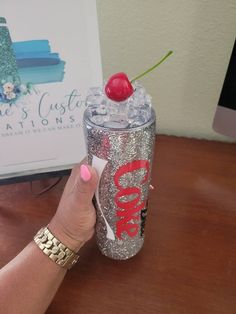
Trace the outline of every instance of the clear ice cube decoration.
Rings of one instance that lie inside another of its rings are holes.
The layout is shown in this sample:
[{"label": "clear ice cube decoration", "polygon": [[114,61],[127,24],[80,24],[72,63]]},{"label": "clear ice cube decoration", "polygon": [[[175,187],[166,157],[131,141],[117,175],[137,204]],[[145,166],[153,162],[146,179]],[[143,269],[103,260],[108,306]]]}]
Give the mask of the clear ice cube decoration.
[{"label": "clear ice cube decoration", "polygon": [[140,82],[141,81],[135,81],[133,85],[133,87],[135,91],[136,94],[141,94],[139,93],[146,94],[146,90],[145,89]]},{"label": "clear ice cube decoration", "polygon": [[142,85],[138,82],[135,82],[134,87],[134,91],[135,89],[133,96],[133,102],[134,106],[139,106],[137,107],[144,105],[146,102],[146,92]]},{"label": "clear ice cube decoration", "polygon": [[134,119],[137,115],[138,117],[138,109],[133,106],[130,106],[128,111],[127,114],[127,118],[130,120]]},{"label": "clear ice cube decoration", "polygon": [[103,93],[103,89],[100,87],[91,87],[88,92],[88,95],[94,95],[95,96],[104,94]]},{"label": "clear ice cube decoration", "polygon": [[86,105],[90,110],[90,107],[96,107],[97,105],[96,97],[93,95],[88,95],[86,98]]},{"label": "clear ice cube decoration", "polygon": [[149,106],[151,110],[152,102],[152,97],[148,94],[146,94],[146,104],[149,105]]},{"label": "clear ice cube decoration", "polygon": [[100,95],[96,96],[92,95],[89,95],[86,99],[86,106],[87,106],[91,116],[99,114],[103,114],[101,115],[107,114],[106,104],[104,96]]},{"label": "clear ice cube decoration", "polygon": [[90,115],[90,120],[94,123],[100,126],[108,127],[113,128],[124,128],[135,127],[140,126],[148,122],[151,117],[151,96],[147,94],[145,90],[139,82],[135,82],[134,87],[135,90],[133,95],[129,97],[129,99],[123,102],[115,102],[109,99],[105,94],[102,88],[98,87],[94,87],[90,88],[88,98],[87,96],[86,102]]},{"label": "clear ice cube decoration", "polygon": [[112,115],[113,114],[118,114],[119,112],[119,105],[116,103],[108,100],[107,103],[107,110],[108,114]]},{"label": "clear ice cube decoration", "polygon": [[151,116],[151,109],[150,111],[145,109],[146,110],[141,109],[139,112],[139,116],[142,116],[144,119],[146,124],[147,121],[148,122]]},{"label": "clear ice cube decoration", "polygon": [[136,116],[130,124],[130,127],[137,127],[142,125],[146,123],[145,117],[141,115],[137,116]]},{"label": "clear ice cube decoration", "polygon": [[95,124],[100,126],[104,126],[104,123],[108,121],[109,119],[110,118],[106,115],[93,115],[95,116],[90,116],[90,120]]},{"label": "clear ice cube decoration", "polygon": [[103,115],[107,115],[107,110],[105,105],[104,104],[100,104],[102,105],[98,106],[94,112],[94,114]]}]

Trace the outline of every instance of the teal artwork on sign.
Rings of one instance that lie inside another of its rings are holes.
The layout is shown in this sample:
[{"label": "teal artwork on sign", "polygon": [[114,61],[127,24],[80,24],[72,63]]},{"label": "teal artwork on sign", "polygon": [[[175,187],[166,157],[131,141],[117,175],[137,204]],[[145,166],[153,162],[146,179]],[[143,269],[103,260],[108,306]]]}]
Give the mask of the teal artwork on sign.
[{"label": "teal artwork on sign", "polygon": [[34,84],[40,84],[62,82],[64,78],[65,70],[65,61],[61,60],[59,54],[51,52],[50,44],[48,40],[32,40],[12,43],[10,33],[7,27],[6,20],[4,17],[0,17],[0,102],[13,104],[21,95],[25,95],[32,92]]},{"label": "teal artwork on sign", "polygon": [[61,60],[58,53],[52,53],[50,47],[48,40],[31,40],[33,41],[16,42],[12,45],[18,69],[19,74],[22,82],[30,82],[33,84],[40,84],[54,82],[59,82],[63,81],[64,76],[64,72],[65,62]]}]

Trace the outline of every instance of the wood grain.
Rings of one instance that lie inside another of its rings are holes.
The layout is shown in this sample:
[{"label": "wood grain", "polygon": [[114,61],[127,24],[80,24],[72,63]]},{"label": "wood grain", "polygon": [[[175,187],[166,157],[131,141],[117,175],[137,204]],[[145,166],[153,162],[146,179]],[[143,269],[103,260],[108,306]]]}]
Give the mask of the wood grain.
[{"label": "wood grain", "polygon": [[[159,136],[157,141],[152,183],[155,189],[151,192],[146,230],[145,244],[141,252],[135,257],[129,260],[120,262],[111,260],[101,255],[94,240],[90,241],[82,251],[79,263],[68,274],[49,309],[48,314],[122,313],[193,314],[236,314],[236,159],[236,145],[223,143],[164,136]],[[55,188],[39,198],[31,195],[29,183],[0,186],[0,266],[2,266],[17,254],[32,238],[34,234],[41,226],[46,224],[55,211],[66,180],[66,178]],[[39,190],[45,182],[41,181],[36,183]]]}]

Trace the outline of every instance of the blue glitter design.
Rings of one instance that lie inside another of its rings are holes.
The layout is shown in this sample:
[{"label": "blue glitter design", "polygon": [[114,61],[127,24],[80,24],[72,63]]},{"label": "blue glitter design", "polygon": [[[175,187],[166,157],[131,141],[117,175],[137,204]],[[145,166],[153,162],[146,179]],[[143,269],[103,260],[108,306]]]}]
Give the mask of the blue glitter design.
[{"label": "blue glitter design", "polygon": [[65,61],[61,60],[58,53],[52,53],[48,39],[24,41],[12,43],[9,31],[6,24],[6,20],[4,17],[0,17],[0,103],[7,103],[11,105],[15,103],[20,96],[30,94],[33,89],[35,91],[32,84],[41,84],[59,82],[63,81],[65,72]]},{"label": "blue glitter design", "polygon": [[2,25],[0,25],[0,81],[4,80],[9,76],[13,78],[18,77],[18,69],[17,65],[16,60],[12,46],[12,43],[9,31],[6,25],[5,26],[6,22],[5,18],[1,17],[0,18],[0,22]]}]

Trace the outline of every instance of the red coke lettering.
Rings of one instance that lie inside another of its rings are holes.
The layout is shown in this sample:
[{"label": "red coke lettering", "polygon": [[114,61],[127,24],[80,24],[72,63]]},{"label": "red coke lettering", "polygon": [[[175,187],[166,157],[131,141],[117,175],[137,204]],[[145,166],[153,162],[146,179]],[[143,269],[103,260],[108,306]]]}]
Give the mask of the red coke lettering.
[{"label": "red coke lettering", "polygon": [[[130,187],[123,187],[120,182],[120,178],[125,174],[139,170],[143,169],[147,170],[143,178],[139,183],[142,185],[147,182],[149,174],[150,168],[150,164],[148,160],[135,160],[120,167],[116,172],[114,178],[114,182],[118,190],[115,196],[115,202],[118,208],[116,215],[120,218],[116,224],[116,236],[120,239],[122,239],[122,233],[125,232],[131,237],[136,236],[139,230],[139,223],[135,223],[132,221],[140,221],[140,212],[146,205],[146,200],[141,202],[142,192],[141,188],[136,186]],[[129,201],[121,201],[120,198],[124,196],[128,196],[130,195],[135,195],[135,198]]]}]

